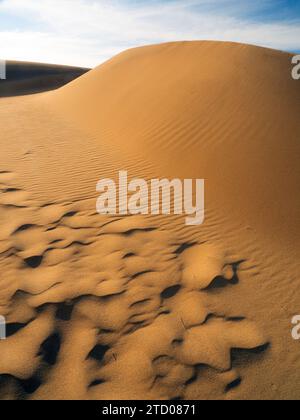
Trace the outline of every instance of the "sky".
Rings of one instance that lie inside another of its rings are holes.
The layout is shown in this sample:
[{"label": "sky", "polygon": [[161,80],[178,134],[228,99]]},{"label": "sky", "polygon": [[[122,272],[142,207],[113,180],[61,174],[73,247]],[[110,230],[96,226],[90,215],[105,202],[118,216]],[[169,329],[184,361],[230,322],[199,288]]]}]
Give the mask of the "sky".
[{"label": "sky", "polygon": [[143,45],[182,40],[215,40],[243,42],[293,52],[300,52],[300,0],[0,0],[0,59],[29,61],[95,67],[125,49]]}]

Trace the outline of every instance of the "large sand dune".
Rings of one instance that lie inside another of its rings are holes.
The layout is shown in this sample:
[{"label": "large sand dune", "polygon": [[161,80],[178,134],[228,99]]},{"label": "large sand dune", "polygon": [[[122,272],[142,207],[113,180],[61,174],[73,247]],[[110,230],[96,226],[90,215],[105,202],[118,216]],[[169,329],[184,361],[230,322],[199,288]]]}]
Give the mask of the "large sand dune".
[{"label": "large sand dune", "polygon": [[[0,342],[0,394],[1,398],[54,399],[300,399],[300,366],[299,343],[291,338],[291,318],[299,312],[299,220],[300,84],[291,78],[291,54],[238,44],[210,42],[190,42],[147,47],[127,51],[58,90],[38,95],[0,100],[0,121],[2,130],[0,144],[0,212],[2,227],[0,234],[0,312],[8,321],[8,339]],[[206,221],[201,227],[186,227],[181,217],[159,216],[106,217],[96,214],[96,182],[102,178],[115,178],[119,170],[128,170],[131,177],[206,178]]]}]

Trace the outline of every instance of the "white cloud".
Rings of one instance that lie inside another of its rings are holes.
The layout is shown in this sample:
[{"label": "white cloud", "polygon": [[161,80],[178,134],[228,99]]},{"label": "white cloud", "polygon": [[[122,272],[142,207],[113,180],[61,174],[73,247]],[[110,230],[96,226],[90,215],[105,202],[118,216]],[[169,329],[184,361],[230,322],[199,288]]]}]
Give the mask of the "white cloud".
[{"label": "white cloud", "polygon": [[[255,9],[270,0],[256,0],[242,3],[235,0],[192,0],[164,2],[160,4],[150,2],[143,4],[112,0],[4,0],[0,4],[0,16],[8,13],[11,17],[10,30],[0,31],[0,56],[7,59],[27,60],[89,66],[94,66],[127,48],[152,43],[179,40],[209,39],[228,40],[256,44],[281,49],[299,50],[300,30],[299,22],[290,22],[256,23],[239,16]],[[20,28],[13,24],[14,18],[28,23]],[[199,6],[196,11],[192,6]]]}]

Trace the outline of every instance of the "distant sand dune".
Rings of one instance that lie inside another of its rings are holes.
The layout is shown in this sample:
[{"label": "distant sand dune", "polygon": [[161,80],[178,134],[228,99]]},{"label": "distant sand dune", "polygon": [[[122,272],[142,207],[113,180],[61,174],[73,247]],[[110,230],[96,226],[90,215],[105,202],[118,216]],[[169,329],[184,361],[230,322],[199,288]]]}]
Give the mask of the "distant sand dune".
[{"label": "distant sand dune", "polygon": [[[300,85],[291,79],[290,54],[245,45],[210,42],[192,42],[146,47],[125,52],[59,90],[29,97],[1,99],[0,116],[2,131],[0,142],[0,215],[2,222],[0,236],[0,313],[8,320],[8,339],[0,342],[0,398],[9,399],[300,399],[300,363],[298,344],[291,339],[291,319],[299,310],[299,187]],[[96,214],[96,183],[101,178],[116,177],[119,170],[128,170],[131,177],[206,178],[206,221],[201,227],[186,227],[181,217],[151,216],[107,217]]]},{"label": "distant sand dune", "polygon": [[23,62],[6,61],[6,80],[0,80],[0,97],[5,97],[18,96],[32,94],[56,89],[64,85],[81,76],[89,70],[84,68],[64,66]]}]

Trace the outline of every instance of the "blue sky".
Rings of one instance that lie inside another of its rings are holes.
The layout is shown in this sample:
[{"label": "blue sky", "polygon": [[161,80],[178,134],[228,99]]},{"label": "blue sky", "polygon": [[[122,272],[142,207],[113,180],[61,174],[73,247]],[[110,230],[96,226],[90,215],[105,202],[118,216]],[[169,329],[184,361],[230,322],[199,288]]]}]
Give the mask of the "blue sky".
[{"label": "blue sky", "polygon": [[57,63],[92,67],[97,65],[123,50],[132,47],[155,43],[183,40],[207,39],[243,42],[294,52],[300,52],[300,0],[146,0],[0,0],[0,58]]}]

